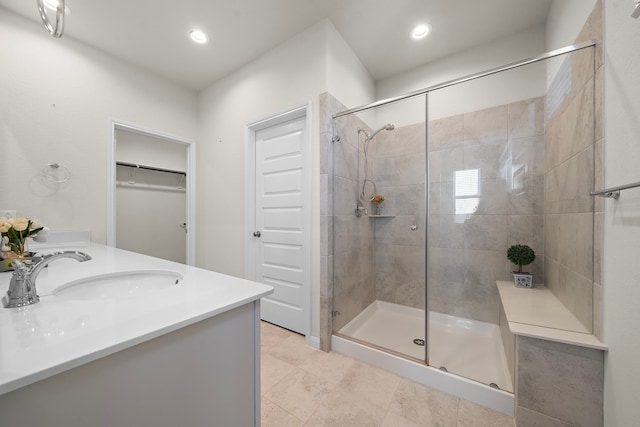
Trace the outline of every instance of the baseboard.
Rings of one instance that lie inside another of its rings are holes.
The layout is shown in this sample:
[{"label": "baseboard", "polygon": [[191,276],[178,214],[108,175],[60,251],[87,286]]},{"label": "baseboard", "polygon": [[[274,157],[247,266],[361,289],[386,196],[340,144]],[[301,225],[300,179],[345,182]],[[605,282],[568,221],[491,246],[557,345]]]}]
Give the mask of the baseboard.
[{"label": "baseboard", "polygon": [[320,350],[320,341],[319,337],[309,335],[307,336],[306,337],[306,345],[315,349]]}]

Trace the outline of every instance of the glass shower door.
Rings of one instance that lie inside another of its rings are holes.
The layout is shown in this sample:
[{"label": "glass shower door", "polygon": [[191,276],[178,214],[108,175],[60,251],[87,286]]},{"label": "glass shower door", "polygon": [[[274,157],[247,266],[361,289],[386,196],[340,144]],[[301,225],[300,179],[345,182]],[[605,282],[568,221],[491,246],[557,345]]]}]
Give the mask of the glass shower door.
[{"label": "glass shower door", "polygon": [[334,135],[340,138],[334,145],[334,319],[334,333],[406,357],[424,362],[425,358],[425,201],[426,153],[425,149],[424,96],[371,110],[334,119]]},{"label": "glass shower door", "polygon": [[[588,195],[594,179],[594,107],[593,49],[589,48],[565,56],[539,62],[455,85],[429,93],[428,147],[429,161],[429,218],[428,251],[429,365],[508,391],[513,391],[515,338],[509,331],[498,292],[497,281],[512,282],[514,266],[506,259],[507,248],[517,244],[530,246],[538,256],[527,268],[537,285],[545,285],[587,328],[591,327],[592,300],[593,202]],[[551,82],[547,82],[548,75],[556,75]]]}]

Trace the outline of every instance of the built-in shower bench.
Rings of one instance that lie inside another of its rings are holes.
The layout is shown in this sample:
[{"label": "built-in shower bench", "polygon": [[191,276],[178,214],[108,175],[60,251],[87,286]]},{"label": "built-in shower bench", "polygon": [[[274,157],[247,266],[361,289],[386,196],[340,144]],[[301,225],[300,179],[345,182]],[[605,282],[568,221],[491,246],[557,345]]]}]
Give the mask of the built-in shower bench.
[{"label": "built-in shower bench", "polygon": [[497,285],[509,329],[515,335],[541,339],[572,345],[602,350],[606,350],[607,346],[594,336],[555,296],[549,289],[542,285],[538,285],[532,288],[516,288],[512,282],[498,281]]},{"label": "built-in shower bench", "polygon": [[497,286],[502,304],[500,324],[506,353],[513,364],[510,368],[515,380],[515,408],[517,427],[530,427],[542,425],[552,425],[598,427],[603,425],[604,353],[608,347],[595,336],[544,286],[529,288],[516,288],[512,282],[498,281]]}]

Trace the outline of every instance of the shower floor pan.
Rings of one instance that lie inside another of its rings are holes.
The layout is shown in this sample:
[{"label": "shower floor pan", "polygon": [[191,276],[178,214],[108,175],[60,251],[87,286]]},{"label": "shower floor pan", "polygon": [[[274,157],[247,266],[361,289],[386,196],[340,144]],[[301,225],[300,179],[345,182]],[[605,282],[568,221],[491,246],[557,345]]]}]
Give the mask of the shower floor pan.
[{"label": "shower floor pan", "polygon": [[[512,380],[508,369],[499,327],[495,325],[434,312],[430,312],[429,365],[434,368],[445,368],[447,372],[477,381],[484,384],[494,384],[504,391],[513,392]],[[375,301],[338,332],[347,337],[420,360],[425,360],[425,347],[414,343],[415,339],[424,340],[424,310],[381,301]]]}]

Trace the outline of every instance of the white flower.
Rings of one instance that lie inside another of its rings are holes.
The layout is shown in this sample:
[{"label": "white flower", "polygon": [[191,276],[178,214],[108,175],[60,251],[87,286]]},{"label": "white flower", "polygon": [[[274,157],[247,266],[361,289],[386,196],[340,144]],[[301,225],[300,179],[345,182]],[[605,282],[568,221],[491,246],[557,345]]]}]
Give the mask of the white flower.
[{"label": "white flower", "polygon": [[12,226],[8,219],[5,217],[0,217],[0,233],[6,233],[11,227]]},{"label": "white flower", "polygon": [[20,232],[26,230],[30,221],[26,218],[12,218],[8,220],[11,225],[18,232]]},{"label": "white flower", "polygon": [[30,229],[32,230],[36,230],[36,229],[44,227],[43,226],[43,225],[39,220],[35,219],[31,220],[32,224]]}]

